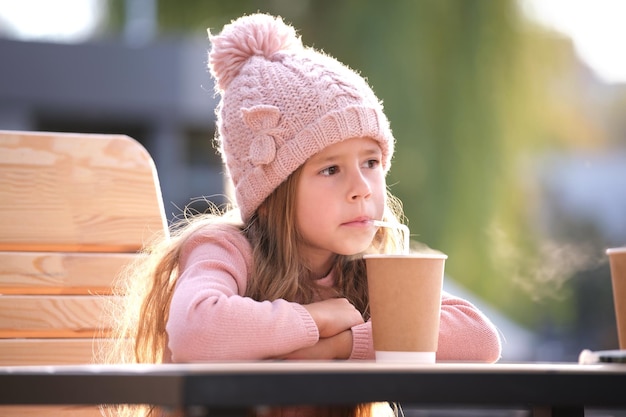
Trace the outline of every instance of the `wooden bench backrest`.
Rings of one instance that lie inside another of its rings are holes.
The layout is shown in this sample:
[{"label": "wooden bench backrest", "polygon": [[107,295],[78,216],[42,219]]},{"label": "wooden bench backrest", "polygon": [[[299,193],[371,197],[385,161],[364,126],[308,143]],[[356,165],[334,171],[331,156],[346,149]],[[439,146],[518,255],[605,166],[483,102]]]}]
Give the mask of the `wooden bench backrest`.
[{"label": "wooden bench backrest", "polygon": [[103,305],[111,295],[112,283],[122,268],[135,258],[139,249],[157,233],[167,233],[167,224],[156,169],[148,152],[135,140],[123,135],[105,135],[0,131],[0,365],[31,365],[93,363],[94,339],[106,344],[106,331],[102,333]]}]

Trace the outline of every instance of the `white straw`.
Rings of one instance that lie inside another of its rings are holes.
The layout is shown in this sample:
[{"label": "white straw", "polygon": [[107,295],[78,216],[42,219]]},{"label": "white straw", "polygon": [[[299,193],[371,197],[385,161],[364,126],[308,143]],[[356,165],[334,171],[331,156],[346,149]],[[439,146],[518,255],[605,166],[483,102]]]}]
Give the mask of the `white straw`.
[{"label": "white straw", "polygon": [[401,223],[394,223],[378,220],[373,220],[372,222],[374,226],[391,228],[400,229],[403,236],[403,245],[402,252],[404,255],[408,255],[410,250],[410,233],[409,228],[405,225]]}]

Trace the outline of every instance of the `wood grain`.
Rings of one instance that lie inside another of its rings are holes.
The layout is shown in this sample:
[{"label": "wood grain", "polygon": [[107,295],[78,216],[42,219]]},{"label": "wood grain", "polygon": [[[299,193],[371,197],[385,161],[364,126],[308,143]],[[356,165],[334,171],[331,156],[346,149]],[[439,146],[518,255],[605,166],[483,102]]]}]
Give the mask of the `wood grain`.
[{"label": "wood grain", "polygon": [[133,139],[122,135],[94,135],[14,132],[0,131],[0,231],[0,250],[79,250],[83,247],[90,251],[131,252],[140,249],[154,234],[164,232],[165,219],[160,190],[154,164],[146,150]]},{"label": "wood grain", "polygon": [[111,296],[45,296],[5,295],[0,297],[0,338],[22,338],[27,337],[50,338],[80,338],[97,336],[99,332],[108,327],[104,311],[110,311],[106,303],[116,303],[117,297]]},{"label": "wood grain", "polygon": [[0,252],[0,294],[111,294],[115,281],[127,266],[137,259],[139,255],[123,253],[88,253],[54,252]]},{"label": "wood grain", "polygon": [[98,406],[69,406],[0,406],[0,416],[5,417],[89,417],[103,417]]},{"label": "wood grain", "polygon": [[98,363],[102,362],[99,352],[103,350],[107,351],[113,342],[109,339],[90,339],[10,339],[2,340],[0,344],[0,366],[48,365],[65,365]]}]

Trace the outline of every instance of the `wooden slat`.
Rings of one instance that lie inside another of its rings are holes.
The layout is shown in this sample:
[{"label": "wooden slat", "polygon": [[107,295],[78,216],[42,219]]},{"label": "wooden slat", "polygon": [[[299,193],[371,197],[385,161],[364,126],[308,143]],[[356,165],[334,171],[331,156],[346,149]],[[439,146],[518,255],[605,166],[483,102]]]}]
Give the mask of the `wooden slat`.
[{"label": "wooden slat", "polygon": [[0,339],[0,366],[48,365],[69,365],[78,364],[101,363],[100,357],[97,353],[101,349],[108,350],[113,342],[109,339],[94,339],[86,338],[84,339]]},{"label": "wooden slat", "polygon": [[[103,411],[98,406],[66,405],[61,406],[0,406],[0,417],[109,417],[118,416],[119,414],[112,410]],[[162,417],[185,417],[183,410],[160,409],[154,415]]]},{"label": "wooden slat", "polygon": [[114,303],[118,299],[113,296],[38,296],[4,295],[0,297],[0,338],[9,338],[32,337],[50,338],[54,337],[73,338],[91,337],[96,336],[106,327],[104,313],[107,303]]},{"label": "wooden slat", "polygon": [[108,244],[88,244],[78,243],[80,244],[52,243],[36,243],[32,242],[22,243],[8,243],[0,241],[0,251],[27,252],[55,252],[53,251],[64,252],[93,253],[132,253],[138,250],[135,242],[126,245],[122,243]]},{"label": "wooden slat", "polygon": [[115,279],[127,265],[137,258],[136,254],[92,253],[42,252],[0,252],[0,294],[110,294]]},{"label": "wooden slat", "polygon": [[92,252],[98,248],[104,251],[137,251],[155,233],[163,233],[166,224],[159,184],[154,164],[148,152],[135,140],[123,135],[98,135],[43,133],[0,131],[0,243],[0,250],[66,250],[70,247],[80,250],[83,246]]},{"label": "wooden slat", "polygon": [[103,417],[98,406],[69,406],[0,406],[0,416],[5,417]]}]

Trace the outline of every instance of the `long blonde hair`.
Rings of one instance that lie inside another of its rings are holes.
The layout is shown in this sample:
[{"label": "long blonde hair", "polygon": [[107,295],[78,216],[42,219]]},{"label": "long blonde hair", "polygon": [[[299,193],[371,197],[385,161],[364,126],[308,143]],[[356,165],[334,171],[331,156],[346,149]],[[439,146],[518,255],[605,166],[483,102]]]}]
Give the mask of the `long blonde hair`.
[{"label": "long blonde hair", "polygon": [[[257,300],[272,300],[281,298],[306,304],[314,300],[317,289],[314,280],[309,279],[310,271],[298,252],[299,234],[296,226],[295,201],[301,167],[291,175],[264,201],[246,224],[240,223],[237,210],[220,211],[214,206],[210,213],[185,217],[177,225],[173,226],[169,237],[158,239],[146,246],[139,261],[132,265],[120,278],[116,287],[121,303],[112,306],[112,317],[114,346],[105,353],[105,363],[162,363],[168,359],[166,325],[169,315],[169,308],[179,272],[179,261],[181,250],[187,240],[199,230],[214,227],[237,227],[250,241],[253,252],[253,268],[245,295]],[[337,256],[333,269],[336,285],[337,296],[348,298],[362,314],[366,321],[369,317],[369,310],[364,260],[359,256]],[[376,234],[368,251],[388,253],[399,250],[402,244],[402,238],[397,231],[380,228]],[[389,191],[383,220],[392,221],[403,221],[401,203]]]}]

